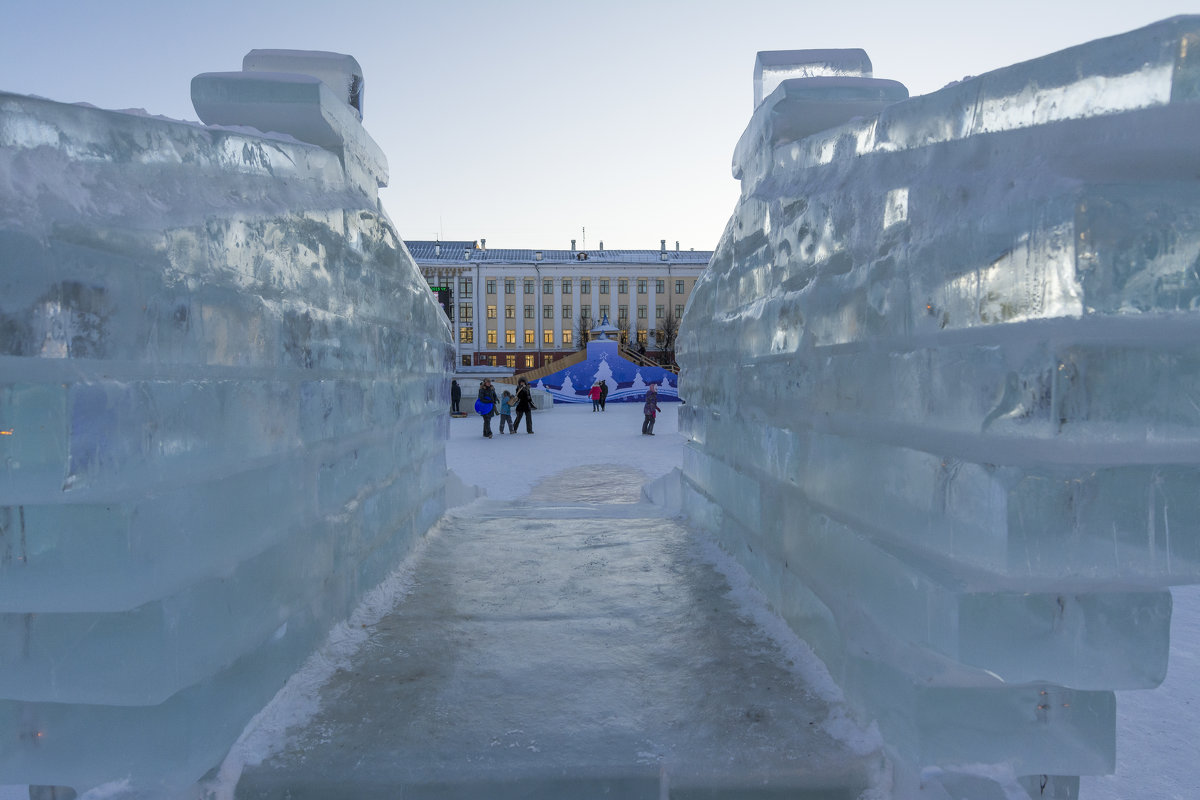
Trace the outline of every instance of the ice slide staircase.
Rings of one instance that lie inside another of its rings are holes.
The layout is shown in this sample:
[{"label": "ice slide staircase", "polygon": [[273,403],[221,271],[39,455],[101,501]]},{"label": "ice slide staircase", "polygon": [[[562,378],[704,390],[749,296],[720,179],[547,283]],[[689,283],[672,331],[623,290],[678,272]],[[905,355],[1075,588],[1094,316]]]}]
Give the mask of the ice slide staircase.
[{"label": "ice slide staircase", "polygon": [[540,367],[525,371],[515,375],[511,378],[500,379],[501,382],[515,385],[518,379],[523,378],[532,384],[539,379],[586,360],[587,355],[585,350],[580,350],[548,363]]}]

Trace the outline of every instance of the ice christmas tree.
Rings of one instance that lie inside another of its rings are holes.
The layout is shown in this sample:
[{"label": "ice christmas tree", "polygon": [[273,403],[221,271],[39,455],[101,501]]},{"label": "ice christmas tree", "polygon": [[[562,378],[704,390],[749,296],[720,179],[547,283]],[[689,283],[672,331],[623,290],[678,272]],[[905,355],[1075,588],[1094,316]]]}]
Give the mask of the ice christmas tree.
[{"label": "ice christmas tree", "polygon": [[607,354],[601,360],[593,379],[596,383],[602,380],[610,382],[610,385],[616,383],[613,380],[613,373],[607,359]]}]

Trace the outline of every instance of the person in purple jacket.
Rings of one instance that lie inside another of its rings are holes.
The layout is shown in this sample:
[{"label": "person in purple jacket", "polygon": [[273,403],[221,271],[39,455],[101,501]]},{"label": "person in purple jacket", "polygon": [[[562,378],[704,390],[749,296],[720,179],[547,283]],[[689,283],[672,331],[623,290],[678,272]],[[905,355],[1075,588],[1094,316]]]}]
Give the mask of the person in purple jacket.
[{"label": "person in purple jacket", "polygon": [[653,430],[657,412],[661,410],[657,404],[657,392],[655,384],[650,384],[647,390],[644,408],[644,419],[642,430],[642,435],[654,435]]}]

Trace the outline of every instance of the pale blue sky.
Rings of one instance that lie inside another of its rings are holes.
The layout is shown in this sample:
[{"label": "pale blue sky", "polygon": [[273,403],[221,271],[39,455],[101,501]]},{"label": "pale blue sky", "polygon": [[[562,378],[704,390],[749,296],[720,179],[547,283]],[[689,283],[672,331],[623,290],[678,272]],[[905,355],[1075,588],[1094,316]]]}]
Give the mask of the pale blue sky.
[{"label": "pale blue sky", "polygon": [[757,50],[862,46],[872,58],[876,76],[904,82],[914,96],[935,90],[949,82],[1193,10],[1174,1],[1052,0],[902,0],[818,3],[801,0],[649,0],[482,2],[467,0],[419,3],[363,0],[211,0],[201,4],[153,0],[0,0],[4,44],[0,49],[0,89],[110,108],[135,107],[174,118],[197,119],[189,99],[190,78],[199,72],[239,70],[243,54],[254,48],[320,49],[353,54],[363,67],[366,81],[365,125],[389,157],[392,184],[383,194],[385,206],[405,239],[488,239],[488,247],[567,248],[572,238],[612,249],[657,248],[660,238],[696,249],[713,249],[736,201],[737,185],[729,173],[730,155],[752,109],[752,68]]}]

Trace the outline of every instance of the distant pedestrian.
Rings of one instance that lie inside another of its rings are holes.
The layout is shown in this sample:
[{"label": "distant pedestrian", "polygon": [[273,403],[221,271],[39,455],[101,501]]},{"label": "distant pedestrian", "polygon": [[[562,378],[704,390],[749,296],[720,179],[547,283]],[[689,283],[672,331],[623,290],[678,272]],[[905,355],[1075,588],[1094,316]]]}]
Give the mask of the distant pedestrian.
[{"label": "distant pedestrian", "polygon": [[599,384],[594,383],[589,392],[589,396],[593,404],[593,412],[596,412],[600,410],[600,406],[602,390]]},{"label": "distant pedestrian", "polygon": [[526,379],[520,378],[516,393],[516,416],[513,424],[515,433],[521,422],[522,417],[525,417],[526,432],[530,434],[534,433],[532,426],[532,410],[537,409],[533,403],[531,393]]},{"label": "distant pedestrian", "polygon": [[646,393],[646,398],[644,408],[644,419],[642,430],[642,435],[654,435],[653,430],[657,412],[661,410],[657,404],[657,392],[655,384],[650,384]]},{"label": "distant pedestrian", "polygon": [[496,409],[497,398],[495,390],[492,386],[490,379],[484,378],[481,383],[477,396],[477,400],[488,405],[486,413],[480,412],[483,419],[483,436],[491,439],[493,435],[491,429],[490,420]]},{"label": "distant pedestrian", "polygon": [[451,395],[452,413],[457,414],[461,413],[460,410],[460,402],[462,393],[461,389],[456,380],[452,380],[451,389]]},{"label": "distant pedestrian", "polygon": [[605,380],[600,380],[600,411],[605,411],[606,399],[609,389]]},{"label": "distant pedestrian", "polygon": [[502,394],[500,402],[500,434],[504,435],[506,424],[511,434],[515,432],[511,415],[511,410],[513,398],[511,393],[506,390]]}]

